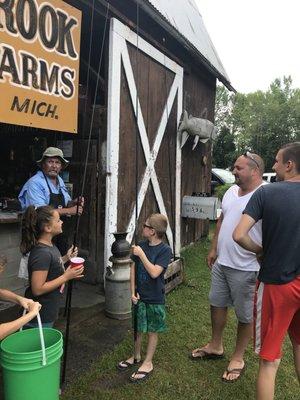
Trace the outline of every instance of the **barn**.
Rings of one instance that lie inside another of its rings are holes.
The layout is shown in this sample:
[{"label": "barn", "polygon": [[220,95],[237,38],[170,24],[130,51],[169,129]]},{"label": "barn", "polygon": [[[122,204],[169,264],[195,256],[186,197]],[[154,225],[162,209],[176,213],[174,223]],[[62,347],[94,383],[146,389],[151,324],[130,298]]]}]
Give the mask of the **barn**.
[{"label": "barn", "polygon": [[[127,241],[133,241],[136,225],[140,226],[151,212],[160,212],[168,216],[169,224],[166,239],[178,257],[181,247],[197,240],[208,233],[208,221],[181,217],[181,209],[183,196],[210,192],[211,166],[211,142],[199,143],[193,151],[193,142],[190,137],[182,148],[178,129],[184,109],[191,116],[203,118],[213,122],[217,79],[232,90],[229,79],[205,28],[202,17],[193,0],[54,0],[54,7],[64,10],[64,4],[79,10],[81,32],[78,80],[75,84],[77,105],[76,128],[66,130],[62,124],[47,126],[45,115],[37,115],[38,123],[34,122],[30,113],[20,115],[17,123],[0,114],[0,136],[2,140],[0,151],[0,234],[1,238],[0,253],[8,263],[0,285],[16,291],[23,291],[23,282],[17,278],[20,255],[18,250],[21,214],[18,209],[16,198],[23,184],[37,170],[36,161],[47,146],[60,146],[71,165],[63,172],[63,178],[74,198],[83,191],[86,200],[84,213],[80,220],[79,247],[89,255],[85,282],[103,285],[115,232],[128,232]],[[12,73],[6,70],[4,58],[0,64],[0,88],[11,83]],[[5,10],[0,6],[0,36],[4,35]],[[71,120],[75,115],[61,106],[61,115]],[[28,93],[37,94],[33,78],[26,89]],[[41,11],[42,0],[31,0],[37,10]],[[70,237],[74,228],[74,221],[69,222]],[[55,23],[43,10],[48,24]],[[85,167],[86,179],[82,188]],[[53,50],[52,55],[54,64],[56,55]]]}]

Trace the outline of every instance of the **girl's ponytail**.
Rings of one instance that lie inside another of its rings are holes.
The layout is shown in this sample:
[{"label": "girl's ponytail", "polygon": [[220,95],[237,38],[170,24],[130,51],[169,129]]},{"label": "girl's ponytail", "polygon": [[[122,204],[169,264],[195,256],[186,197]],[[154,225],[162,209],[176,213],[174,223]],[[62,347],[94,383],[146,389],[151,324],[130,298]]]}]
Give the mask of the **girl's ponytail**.
[{"label": "girl's ponytail", "polygon": [[36,244],[39,238],[43,232],[45,224],[49,223],[53,215],[53,208],[50,206],[43,206],[36,208],[33,206],[29,206],[25,211],[23,215],[21,229],[21,233],[22,237],[21,239],[20,250],[23,255],[28,254]]}]

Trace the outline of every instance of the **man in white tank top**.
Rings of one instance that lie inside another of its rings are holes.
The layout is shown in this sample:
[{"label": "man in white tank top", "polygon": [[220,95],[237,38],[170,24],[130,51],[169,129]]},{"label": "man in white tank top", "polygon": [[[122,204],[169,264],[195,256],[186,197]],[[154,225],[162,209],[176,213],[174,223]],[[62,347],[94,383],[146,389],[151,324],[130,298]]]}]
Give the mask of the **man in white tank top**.
[{"label": "man in white tank top", "polygon": [[[191,354],[192,360],[217,359],[224,357],[224,352],[222,336],[226,324],[228,307],[233,307],[238,320],[236,346],[234,351],[230,358],[229,364],[222,377],[223,382],[234,382],[240,377],[245,368],[244,353],[249,341],[252,337],[253,305],[256,279],[259,267],[255,254],[241,248],[232,238],[232,234],[241,217],[242,213],[255,190],[263,184],[262,175],[264,171],[264,163],[259,155],[247,152],[236,160],[233,171],[235,178],[235,184],[228,189],[224,196],[222,203],[222,212],[217,224],[215,233],[207,259],[208,266],[211,270],[211,286],[209,297],[211,308],[212,336],[210,341],[204,346],[193,350]],[[261,244],[261,223],[256,223],[249,234],[256,243]]]}]

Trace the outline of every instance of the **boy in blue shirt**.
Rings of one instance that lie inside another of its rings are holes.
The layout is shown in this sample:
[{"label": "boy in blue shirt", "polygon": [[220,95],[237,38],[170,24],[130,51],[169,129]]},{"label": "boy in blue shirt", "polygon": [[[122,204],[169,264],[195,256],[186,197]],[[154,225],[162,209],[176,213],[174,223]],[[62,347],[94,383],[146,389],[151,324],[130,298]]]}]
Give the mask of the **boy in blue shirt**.
[{"label": "boy in blue shirt", "polygon": [[131,267],[130,277],[131,293],[132,302],[136,304],[135,308],[137,323],[137,338],[135,344],[135,348],[134,355],[125,361],[121,361],[117,366],[119,370],[123,371],[141,362],[141,347],[142,333],[148,333],[148,343],[146,356],[139,369],[134,373],[130,377],[131,382],[138,383],[143,381],[148,378],[153,369],[152,359],[155,352],[158,340],[158,333],[164,332],[166,329],[165,319],[166,315],[165,306],[165,295],[164,274],[170,262],[172,254],[171,248],[166,244],[161,241],[167,229],[168,221],[164,215],[160,214],[153,214],[147,218],[143,226],[143,237],[147,239],[139,243],[139,245],[132,247],[132,255],[131,257],[134,262]]}]

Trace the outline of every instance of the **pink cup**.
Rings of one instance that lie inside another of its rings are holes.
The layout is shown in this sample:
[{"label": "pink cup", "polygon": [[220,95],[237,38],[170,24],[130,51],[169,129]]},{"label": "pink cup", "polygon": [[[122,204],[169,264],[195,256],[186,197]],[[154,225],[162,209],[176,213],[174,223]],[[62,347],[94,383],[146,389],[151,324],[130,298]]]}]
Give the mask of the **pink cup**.
[{"label": "pink cup", "polygon": [[72,257],[70,260],[71,264],[71,268],[77,267],[84,264],[85,260],[84,258],[78,257]]}]

